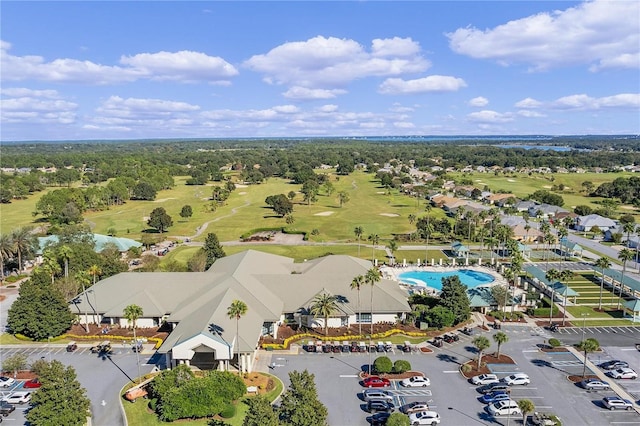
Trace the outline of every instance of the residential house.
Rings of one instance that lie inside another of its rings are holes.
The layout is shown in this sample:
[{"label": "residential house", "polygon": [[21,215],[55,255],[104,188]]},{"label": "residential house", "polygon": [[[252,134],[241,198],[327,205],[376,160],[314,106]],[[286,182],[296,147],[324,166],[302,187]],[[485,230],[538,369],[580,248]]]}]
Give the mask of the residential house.
[{"label": "residential house", "polygon": [[613,220],[596,214],[592,214],[584,216],[579,216],[576,220],[575,229],[578,231],[587,232],[591,231],[592,228],[597,227],[601,232],[605,232],[610,229],[615,227],[617,223]]}]

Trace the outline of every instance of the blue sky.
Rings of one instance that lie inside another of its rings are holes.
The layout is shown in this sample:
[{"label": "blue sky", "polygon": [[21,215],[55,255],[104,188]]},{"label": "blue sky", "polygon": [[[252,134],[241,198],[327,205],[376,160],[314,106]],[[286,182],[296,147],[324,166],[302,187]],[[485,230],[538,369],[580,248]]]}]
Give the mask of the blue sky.
[{"label": "blue sky", "polygon": [[309,2],[152,2],[56,2],[2,1],[0,42],[1,64],[1,140],[39,140],[380,135],[597,134],[640,134],[640,1],[625,0],[578,2],[517,1]]}]

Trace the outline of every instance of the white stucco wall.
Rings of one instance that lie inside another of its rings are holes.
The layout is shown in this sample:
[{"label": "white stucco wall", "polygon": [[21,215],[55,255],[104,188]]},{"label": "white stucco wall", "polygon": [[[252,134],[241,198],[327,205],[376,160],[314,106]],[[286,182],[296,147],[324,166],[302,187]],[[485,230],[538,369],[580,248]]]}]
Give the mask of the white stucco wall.
[{"label": "white stucco wall", "polygon": [[[193,349],[203,345],[212,348],[215,352],[215,360],[229,360],[229,347],[225,344],[217,342],[203,335],[197,335],[173,347],[172,352],[172,358],[178,360],[191,359],[195,353]],[[233,354],[233,344],[231,347],[231,354]]]},{"label": "white stucco wall", "polygon": [[[157,326],[154,322],[154,318],[139,318],[136,322],[136,327],[139,328],[151,328]],[[124,318],[120,318],[118,323],[121,327],[126,328],[131,327],[132,324],[128,320]]]}]

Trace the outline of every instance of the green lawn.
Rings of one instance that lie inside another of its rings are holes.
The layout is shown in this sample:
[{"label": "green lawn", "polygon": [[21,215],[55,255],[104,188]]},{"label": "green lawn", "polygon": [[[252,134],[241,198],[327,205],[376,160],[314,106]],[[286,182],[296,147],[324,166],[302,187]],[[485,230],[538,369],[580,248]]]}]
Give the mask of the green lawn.
[{"label": "green lawn", "polygon": [[587,315],[587,322],[591,319],[602,318],[616,318],[606,311],[604,312],[595,311],[593,307],[587,306],[568,306],[567,309],[568,313],[569,313],[581,321],[582,321],[582,313]]}]

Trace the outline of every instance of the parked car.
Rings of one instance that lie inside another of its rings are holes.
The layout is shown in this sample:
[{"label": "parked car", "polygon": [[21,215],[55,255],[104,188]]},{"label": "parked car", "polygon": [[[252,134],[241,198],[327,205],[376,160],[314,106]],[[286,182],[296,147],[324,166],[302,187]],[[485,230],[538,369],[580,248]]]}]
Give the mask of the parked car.
[{"label": "parked car", "polygon": [[611,361],[604,362],[600,364],[599,365],[600,368],[606,370],[614,370],[622,368],[629,368],[629,364],[625,361],[617,360],[609,360]]},{"label": "parked car", "polygon": [[104,341],[99,344],[90,348],[91,353],[104,354],[112,354],[113,352],[109,341]]},{"label": "parked car", "polygon": [[496,383],[499,382],[497,375],[493,374],[480,374],[482,375],[473,376],[471,379],[471,383],[477,385],[484,385],[492,383]]},{"label": "parked car", "polygon": [[423,387],[430,386],[430,379],[422,376],[413,376],[411,377],[403,380],[399,383],[404,387]]},{"label": "parked car", "polygon": [[410,414],[409,417],[410,424],[413,426],[422,425],[435,425],[440,423],[440,417],[438,413],[434,411],[423,411]]},{"label": "parked car", "polygon": [[78,347],[75,341],[72,341],[67,344],[66,349],[67,352],[74,352]]},{"label": "parked car", "polygon": [[464,334],[470,336],[473,334],[473,329],[466,327],[465,327],[460,331]]},{"label": "parked car", "polygon": [[405,352],[411,352],[411,343],[409,341],[405,341],[402,347],[402,351]]},{"label": "parked car", "polygon": [[391,402],[379,400],[373,400],[367,402],[367,411],[372,413],[381,412],[391,412],[395,411],[395,405]]},{"label": "parked car", "polygon": [[442,337],[438,336],[436,336],[431,343],[433,346],[438,347],[442,347],[443,343],[443,341]]},{"label": "parked car", "polygon": [[485,394],[497,391],[509,392],[511,387],[507,384],[502,382],[496,382],[498,383],[493,383],[478,387],[477,390],[480,393]]},{"label": "parked car", "polygon": [[485,406],[485,411],[491,415],[494,416],[510,415],[513,416],[517,415],[521,416],[522,414],[520,409],[516,401],[508,399],[510,400],[505,400],[496,402],[492,404]]},{"label": "parked car", "polygon": [[529,376],[523,373],[515,373],[500,380],[503,382],[509,385],[526,385],[530,384],[530,380]]},{"label": "parked car", "polygon": [[589,391],[598,390],[609,390],[610,386],[608,382],[597,379],[585,379],[578,383],[580,387],[581,387]]},{"label": "parked car", "polygon": [[443,336],[443,340],[447,343],[452,343],[458,341],[459,341],[459,336],[455,334],[446,334]]},{"label": "parked car", "polygon": [[0,401],[0,414],[5,417],[15,410],[15,406],[5,401]]},{"label": "parked car", "polygon": [[606,397],[602,399],[603,405],[610,410],[621,409],[630,410],[633,408],[633,404],[631,401],[615,396],[610,397]]},{"label": "parked car", "polygon": [[38,378],[35,378],[25,382],[23,385],[24,388],[33,389],[35,389],[40,388],[42,384],[41,383]]},{"label": "parked car", "polygon": [[372,426],[381,426],[386,425],[391,413],[387,412],[380,412],[373,415],[369,418],[367,419]]},{"label": "parked car", "polygon": [[15,383],[15,379],[14,379],[10,377],[1,376],[0,379],[0,386],[6,388],[11,386]]},{"label": "parked car", "polygon": [[620,369],[612,370],[607,372],[607,375],[615,379],[637,379],[638,375],[637,374],[633,369],[629,368],[618,368]]},{"label": "parked car", "polygon": [[375,387],[389,387],[391,384],[389,380],[385,378],[383,378],[376,376],[372,376],[365,378],[363,381],[363,386],[366,387],[370,388]]},{"label": "parked car", "polygon": [[479,398],[479,401],[483,403],[484,404],[492,404],[496,402],[510,399],[510,397],[506,392],[502,391],[496,391],[484,395]]},{"label": "parked car", "polygon": [[405,414],[410,414],[423,411],[430,411],[429,408],[428,404],[425,402],[414,402],[408,405],[408,407],[404,409]]},{"label": "parked car", "polygon": [[367,389],[363,391],[363,400],[368,402],[370,400],[382,400],[393,401],[394,397],[390,391],[384,390],[371,389]]},{"label": "parked car", "polygon": [[28,403],[31,399],[31,394],[28,392],[15,392],[10,395],[4,398],[3,400],[8,403],[13,404],[21,404]]}]

